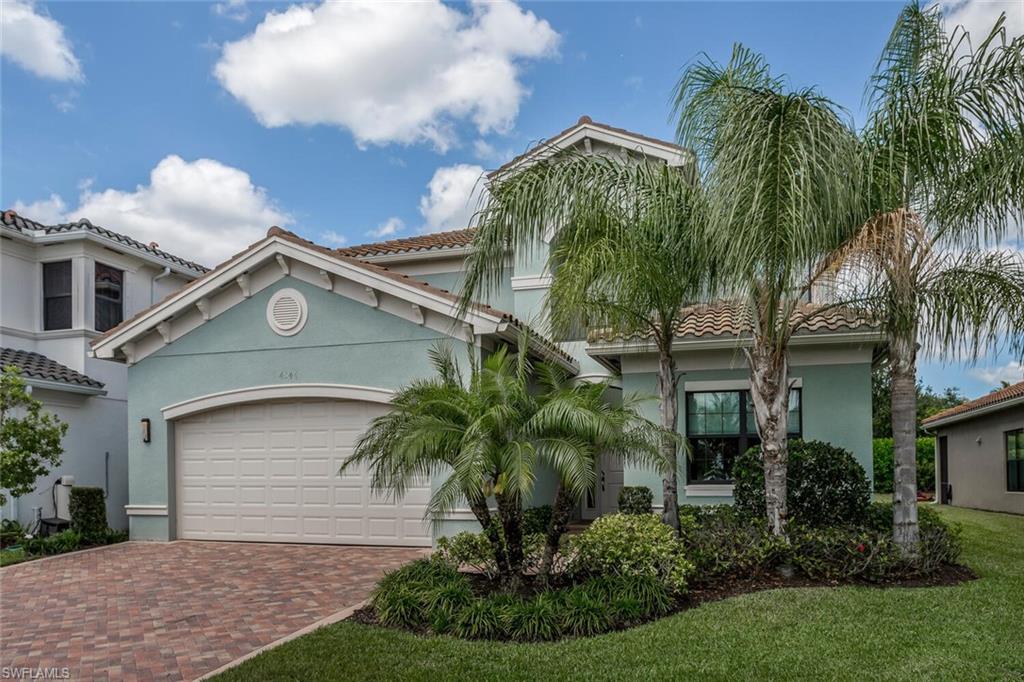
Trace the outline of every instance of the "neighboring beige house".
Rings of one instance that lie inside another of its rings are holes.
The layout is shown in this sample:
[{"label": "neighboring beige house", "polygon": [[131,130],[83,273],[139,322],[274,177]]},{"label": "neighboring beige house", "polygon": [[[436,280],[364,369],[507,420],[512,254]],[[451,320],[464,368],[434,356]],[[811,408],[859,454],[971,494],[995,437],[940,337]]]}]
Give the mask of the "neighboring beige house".
[{"label": "neighboring beige house", "polygon": [[1024,381],[936,414],[922,422],[923,427],[936,435],[936,482],[940,503],[1024,515]]},{"label": "neighboring beige house", "polygon": [[208,268],[83,220],[57,225],[44,225],[7,210],[0,217],[0,366],[16,365],[31,390],[47,411],[55,414],[69,425],[61,464],[37,481],[37,489],[0,507],[0,517],[31,525],[38,516],[49,518],[57,515],[55,482],[63,476],[73,476],[75,485],[100,486],[106,491],[108,523],[115,528],[126,528],[128,434],[127,413],[127,368],[89,357],[89,341],[204,274]]}]

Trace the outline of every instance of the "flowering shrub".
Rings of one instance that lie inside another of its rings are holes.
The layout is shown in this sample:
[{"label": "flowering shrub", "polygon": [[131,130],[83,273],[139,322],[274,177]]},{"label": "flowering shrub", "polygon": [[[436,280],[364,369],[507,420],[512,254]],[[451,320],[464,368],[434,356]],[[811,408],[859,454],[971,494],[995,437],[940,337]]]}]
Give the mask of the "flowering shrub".
[{"label": "flowering shrub", "polygon": [[656,514],[641,515],[613,514],[600,517],[582,533],[570,539],[567,571],[574,576],[644,576],[659,578],[671,592],[679,594],[686,592],[688,578],[695,567],[685,556],[683,546],[670,527],[662,523]]}]

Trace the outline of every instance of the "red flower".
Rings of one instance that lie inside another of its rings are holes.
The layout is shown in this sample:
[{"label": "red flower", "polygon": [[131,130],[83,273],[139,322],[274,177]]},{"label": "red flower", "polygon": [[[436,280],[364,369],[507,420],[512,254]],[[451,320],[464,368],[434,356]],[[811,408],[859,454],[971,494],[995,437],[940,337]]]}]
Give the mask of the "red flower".
[{"label": "red flower", "polygon": [[865,550],[865,546],[863,543],[859,543],[856,548],[858,552],[863,553]]}]

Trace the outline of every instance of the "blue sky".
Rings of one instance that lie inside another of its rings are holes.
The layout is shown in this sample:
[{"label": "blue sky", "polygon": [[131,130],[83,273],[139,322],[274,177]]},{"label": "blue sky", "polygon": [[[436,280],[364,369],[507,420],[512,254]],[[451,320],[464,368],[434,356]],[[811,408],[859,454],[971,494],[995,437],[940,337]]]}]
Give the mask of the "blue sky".
[{"label": "blue sky", "polygon": [[[462,226],[480,169],[492,168],[586,114],[599,121],[671,140],[668,98],[681,69],[702,52],[723,61],[736,41],[764,53],[776,71],[788,74],[795,85],[816,85],[860,120],[864,82],[901,6],[897,3],[553,3],[481,5],[293,6],[286,3],[120,2],[3,3],[1,204],[45,221],[82,217],[212,264],[255,240],[274,222],[326,244],[356,243]],[[971,396],[987,392],[1001,376],[1016,377],[1007,357],[991,357],[972,370],[925,363],[923,378],[936,388],[955,384]],[[994,20],[993,6],[955,0],[948,9],[971,27]],[[1008,3],[1013,30],[1021,30],[1024,10]]]}]

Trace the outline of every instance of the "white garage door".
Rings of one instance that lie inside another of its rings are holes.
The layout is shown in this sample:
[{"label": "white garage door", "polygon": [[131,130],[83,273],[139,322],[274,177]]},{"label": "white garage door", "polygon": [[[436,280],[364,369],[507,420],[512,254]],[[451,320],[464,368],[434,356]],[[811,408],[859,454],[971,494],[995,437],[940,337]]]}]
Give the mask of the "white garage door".
[{"label": "white garage door", "polygon": [[365,470],[336,473],[373,417],[383,413],[387,406],[368,402],[319,400],[257,403],[218,409],[180,420],[175,424],[178,537],[188,539],[423,546],[431,545],[429,526],[422,518],[429,495],[429,484],[411,487],[400,502],[372,493]]}]

